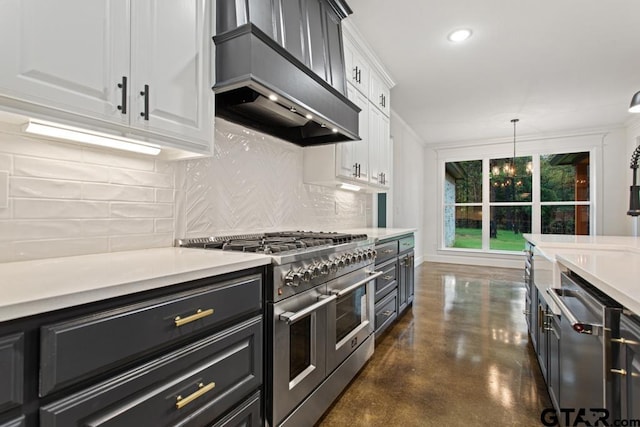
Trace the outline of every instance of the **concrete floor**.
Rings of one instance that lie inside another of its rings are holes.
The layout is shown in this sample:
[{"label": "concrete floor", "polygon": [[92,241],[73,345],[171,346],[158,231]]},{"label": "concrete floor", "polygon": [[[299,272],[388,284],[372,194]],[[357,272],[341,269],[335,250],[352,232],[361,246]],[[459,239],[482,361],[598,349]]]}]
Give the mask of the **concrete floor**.
[{"label": "concrete floor", "polygon": [[424,263],[416,269],[416,294],[413,306],[377,341],[374,355],[317,425],[322,427],[421,426],[540,426],[540,412],[551,405],[535,356],[529,343],[523,311],[525,290],[520,270],[428,263]]}]

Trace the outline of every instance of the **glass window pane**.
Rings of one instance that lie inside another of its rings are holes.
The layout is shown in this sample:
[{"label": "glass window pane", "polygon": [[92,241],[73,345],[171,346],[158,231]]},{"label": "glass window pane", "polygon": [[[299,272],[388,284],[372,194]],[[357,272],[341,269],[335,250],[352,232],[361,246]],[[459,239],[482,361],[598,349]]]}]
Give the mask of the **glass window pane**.
[{"label": "glass window pane", "polygon": [[540,178],[541,190],[541,202],[564,201],[589,201],[589,164],[590,160],[588,151],[580,153],[568,153],[548,155],[544,155],[540,157],[540,162],[541,174]]},{"label": "glass window pane", "polygon": [[445,165],[445,203],[482,203],[482,160],[476,160],[474,161],[448,162]]},{"label": "glass window pane", "polygon": [[515,157],[515,167],[512,158],[494,159],[490,159],[490,202],[528,202],[532,201],[532,159],[530,155],[523,157]]},{"label": "glass window pane", "polygon": [[574,205],[558,206],[545,206],[541,206],[542,226],[542,234],[589,235],[589,206],[578,206]]},{"label": "glass window pane", "polygon": [[531,206],[493,206],[491,209],[490,232],[490,250],[522,251],[525,246],[525,240],[522,234],[531,232]]},{"label": "glass window pane", "polygon": [[482,206],[477,206],[447,206],[445,209],[445,247],[482,249]]}]

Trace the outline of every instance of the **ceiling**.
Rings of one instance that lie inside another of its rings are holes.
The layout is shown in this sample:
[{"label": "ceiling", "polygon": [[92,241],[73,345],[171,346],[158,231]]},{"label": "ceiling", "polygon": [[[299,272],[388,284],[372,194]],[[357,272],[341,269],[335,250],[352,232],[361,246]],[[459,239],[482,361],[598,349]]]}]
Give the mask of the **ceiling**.
[{"label": "ceiling", "polygon": [[[512,118],[519,118],[517,135],[549,135],[622,125],[633,116],[627,111],[632,95],[640,89],[640,0],[394,0],[347,0],[354,12],[350,18],[384,64],[396,83],[391,96],[392,109],[416,131],[426,144],[443,144],[462,141],[467,142],[513,136]],[[464,43],[454,44],[446,39],[451,30],[465,27],[473,31],[473,36]]]}]

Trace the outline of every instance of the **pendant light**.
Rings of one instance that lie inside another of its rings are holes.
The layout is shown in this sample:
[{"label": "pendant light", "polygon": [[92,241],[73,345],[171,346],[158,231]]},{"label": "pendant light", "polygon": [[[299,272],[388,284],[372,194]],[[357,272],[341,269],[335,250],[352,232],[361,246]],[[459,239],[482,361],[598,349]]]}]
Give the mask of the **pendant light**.
[{"label": "pendant light", "polygon": [[632,184],[630,188],[630,198],[629,209],[627,215],[636,217],[640,215],[640,186],[637,182],[637,171],[639,166],[638,164],[640,157],[640,146],[638,146],[633,153],[631,158],[630,167],[633,171]]},{"label": "pendant light", "polygon": [[516,172],[515,164],[516,154],[516,125],[518,121],[519,123],[519,119],[513,119],[512,118],[511,123],[513,123],[514,134],[513,141],[513,155],[510,167],[509,168],[508,174],[510,177],[514,177]]}]

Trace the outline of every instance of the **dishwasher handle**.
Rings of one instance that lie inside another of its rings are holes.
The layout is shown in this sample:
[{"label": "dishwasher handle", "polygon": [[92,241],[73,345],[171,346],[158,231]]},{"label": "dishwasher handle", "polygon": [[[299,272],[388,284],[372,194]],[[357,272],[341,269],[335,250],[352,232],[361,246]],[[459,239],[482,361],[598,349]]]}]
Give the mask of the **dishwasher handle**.
[{"label": "dishwasher handle", "polygon": [[547,288],[545,292],[550,296],[552,301],[557,305],[562,313],[575,331],[582,334],[597,335],[602,331],[604,325],[585,322],[578,319],[565,303],[563,300],[563,295],[570,295],[576,297],[580,297],[579,292],[565,289],[551,288]]}]

